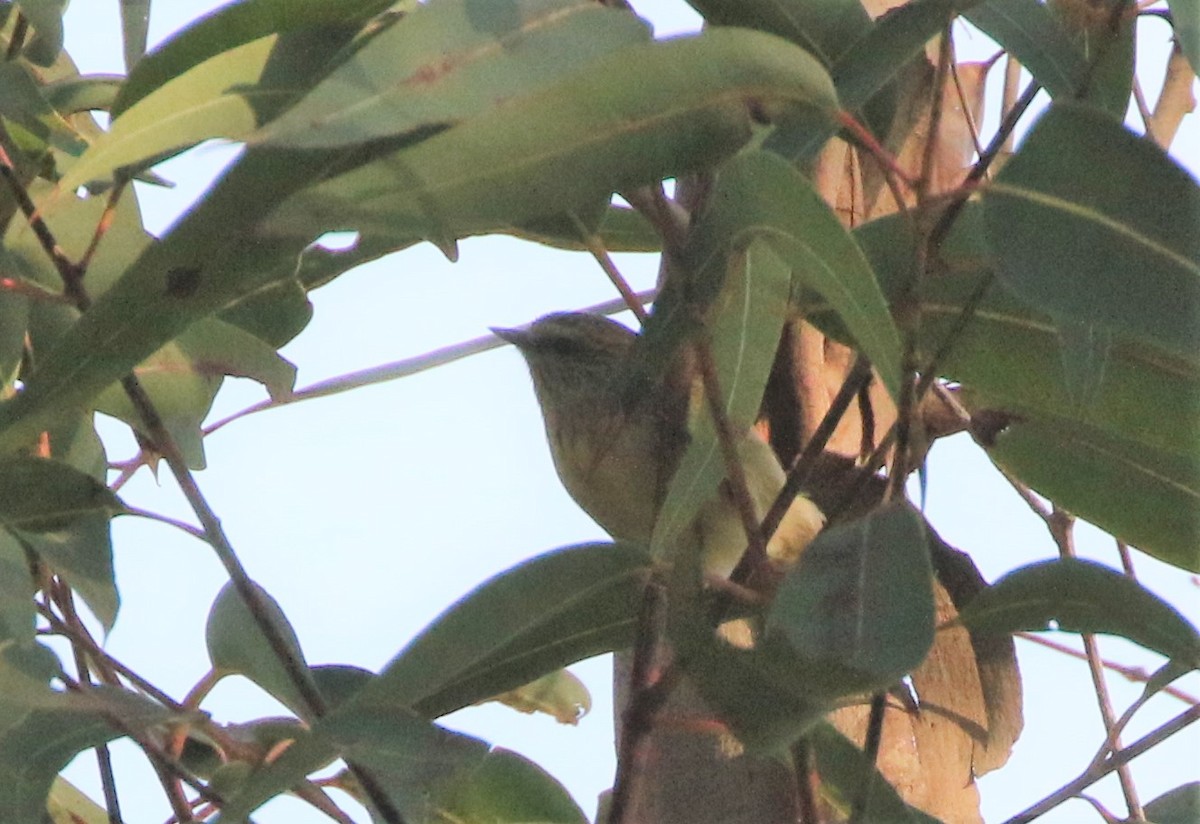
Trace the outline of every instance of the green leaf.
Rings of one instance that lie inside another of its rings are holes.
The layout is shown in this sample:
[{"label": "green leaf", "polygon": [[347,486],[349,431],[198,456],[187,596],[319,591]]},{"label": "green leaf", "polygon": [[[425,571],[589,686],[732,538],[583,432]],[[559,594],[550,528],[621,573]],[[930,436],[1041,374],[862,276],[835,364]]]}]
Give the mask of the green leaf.
[{"label": "green leaf", "polygon": [[1146,820],[1157,824],[1193,824],[1200,819],[1200,782],[1191,782],[1170,790],[1144,805],[1143,809]]},{"label": "green leaf", "polygon": [[[162,707],[131,692],[100,686],[81,694],[55,694],[50,708],[35,710],[20,722],[0,732],[0,768],[6,779],[0,783],[0,821],[4,824],[23,824],[43,820],[49,795],[58,773],[81,751],[107,742],[123,734],[121,728],[142,732],[155,725],[171,720],[171,714]],[[120,725],[114,724],[114,716]]]},{"label": "green leaf", "polygon": [[297,261],[307,241],[292,239],[268,240],[255,231],[256,221],[267,207],[312,178],[332,160],[323,153],[258,152],[251,149],[161,241],[146,247],[133,262],[120,270],[115,284],[95,301],[91,308],[50,346],[40,350],[36,373],[30,375],[22,392],[0,406],[0,450],[18,447],[56,420],[79,412],[101,391],[198,320],[272,284],[295,279]]},{"label": "green leaf", "polygon": [[145,53],[147,45],[151,0],[120,0],[120,10],[122,29],[123,54],[127,73],[134,67]]},{"label": "green leaf", "polygon": [[592,704],[591,694],[584,683],[568,670],[560,669],[540,677],[529,683],[495,696],[492,700],[526,714],[541,712],[553,718],[561,724],[575,725],[590,711]]},{"label": "green leaf", "polygon": [[67,5],[67,0],[23,0],[19,5],[21,13],[25,15],[34,28],[34,35],[25,48],[23,53],[32,62],[40,66],[48,67],[54,64],[62,50],[64,37],[62,17]]},{"label": "green leaf", "polygon": [[392,5],[392,0],[342,0],[336,4],[324,0],[243,0],[222,7],[196,21],[170,38],[132,66],[129,76],[112,108],[112,115],[116,117],[165,84],[212,58],[266,36],[310,27],[329,28],[336,24],[362,21]]},{"label": "green leaf", "polygon": [[[12,130],[19,128],[31,138],[39,141],[43,150],[49,145],[67,153],[78,155],[86,149],[87,143],[81,136],[46,99],[42,89],[25,67],[18,62],[4,62],[0,67],[0,111],[3,115],[7,129]],[[32,154],[34,146],[23,147]]]},{"label": "green leaf", "polygon": [[61,695],[50,687],[50,680],[61,675],[61,665],[55,653],[34,641],[0,640],[0,741],[7,731],[20,724],[33,710],[51,706]]},{"label": "green leaf", "polygon": [[455,238],[573,210],[618,191],[705,167],[734,152],[750,138],[756,120],[803,109],[821,115],[828,135],[836,107],[832,86],[820,64],[804,51],[774,36],[740,29],[714,29],[697,36],[632,46],[586,63],[541,92],[517,98],[379,161],[330,179],[291,198],[267,220],[270,231],[315,235],[323,231],[345,230],[424,237],[448,248]]},{"label": "green leaf", "polygon": [[6,526],[30,532],[50,531],[61,528],[90,515],[109,516],[124,509],[120,500],[103,485],[88,475],[66,464],[53,460],[21,456],[7,456],[0,464],[0,519]]},{"label": "green leaf", "polygon": [[743,27],[771,33],[789,40],[810,52],[828,66],[851,44],[871,28],[871,20],[859,0],[730,0],[689,0],[689,4],[699,12],[710,25]]},{"label": "green leaf", "polygon": [[59,184],[61,191],[70,192],[85,184],[109,179],[122,168],[144,165],[164,158],[211,138],[241,138],[261,124],[259,105],[278,106],[284,93],[269,82],[268,61],[279,60],[288,45],[281,42],[278,35],[269,35],[215,56],[167,82],[114,119],[110,128],[65,174]]},{"label": "green leaf", "polygon": [[839,99],[846,110],[855,111],[866,105],[874,95],[884,87],[908,61],[917,56],[929,40],[944,30],[955,14],[962,13],[979,4],[982,0],[915,0],[891,10],[876,20],[871,30],[852,44],[835,63],[832,72]]},{"label": "green leaf", "polygon": [[1099,326],[1193,359],[1200,355],[1200,189],[1191,177],[1150,141],[1140,139],[1099,111],[1078,105],[1054,104],[1037,123],[1022,146],[983,195],[985,225],[1005,282],[1022,298],[1046,312],[1082,324]]},{"label": "green leaf", "polygon": [[[214,671],[221,675],[240,674],[248,678],[301,717],[307,716],[306,704],[302,699],[296,686],[259,628],[258,623],[232,584],[228,582],[218,594],[209,612],[205,630],[208,652]],[[277,602],[262,588],[254,585],[266,610],[267,617],[281,636],[291,656],[304,667],[305,660],[297,636]]]},{"label": "green leaf", "polygon": [[0,528],[0,642],[12,641],[17,643],[32,642],[35,637],[35,622],[36,612],[33,600],[35,590],[29,558],[18,536],[6,529]]},{"label": "green leaf", "polygon": [[47,801],[46,811],[52,824],[110,824],[111,820],[106,810],[97,804],[72,784],[61,777],[55,777]]},{"label": "green leaf", "polygon": [[1053,98],[1073,98],[1088,80],[1088,63],[1081,51],[1055,14],[1044,4],[1035,0],[988,0],[965,12],[964,16],[1019,61]]},{"label": "green leaf", "polygon": [[1168,6],[1171,14],[1175,36],[1193,71],[1200,74],[1200,6],[1191,0],[1168,0]]},{"label": "green leaf", "polygon": [[505,822],[545,822],[549,824],[586,824],[587,818],[561,784],[537,764],[510,750],[496,748],[491,750],[475,770],[448,786],[437,803],[438,812],[444,819],[459,822],[481,824],[501,824]]},{"label": "green leaf", "polygon": [[62,117],[90,110],[108,111],[111,107],[124,78],[118,75],[88,75],[71,77],[45,85],[42,90],[46,100]]},{"label": "green leaf", "polygon": [[922,518],[904,504],[884,509],[852,522],[826,530],[804,551],[798,563],[786,576],[767,614],[767,631],[785,641],[802,658],[813,663],[810,681],[805,688],[818,695],[829,691],[835,695],[890,686],[921,663],[933,642],[934,608],[928,540]]},{"label": "green leaf", "polygon": [[[1026,417],[1044,417],[1076,420],[1114,436],[1172,454],[1196,457],[1200,436],[1200,363],[1170,357],[1150,346],[1120,338],[1113,340],[1093,402],[1083,407],[1067,388],[1059,332],[1050,318],[997,283],[987,287],[977,312],[939,363],[939,375],[960,382],[972,409],[997,409]],[[968,205],[939,249],[934,276],[926,279],[923,291],[922,324],[917,341],[918,355],[925,360],[941,349],[972,296],[992,278],[995,267],[985,240],[979,206]],[[899,298],[917,264],[916,242],[908,219],[898,215],[868,223],[854,232],[890,301]],[[811,318],[829,333],[848,341],[849,335],[826,307],[815,306]]]},{"label": "green leaf", "polygon": [[[201,427],[225,375],[249,378],[262,383],[274,399],[288,397],[294,385],[296,368],[279,356],[272,347],[247,332],[214,318],[205,318],[190,327],[179,337],[139,364],[134,371],[191,469],[203,469],[206,465]],[[113,416],[144,432],[144,423],[122,387],[114,384],[94,400],[97,410]]]},{"label": "green leaf", "polygon": [[632,638],[642,591],[651,566],[644,552],[628,545],[592,544],[560,550],[537,557],[485,582],[440,616],[390,662],[364,690],[362,700],[412,708],[432,719],[523,685],[540,676],[585,658],[623,648]]},{"label": "green leaf", "polygon": [[1153,450],[1131,439],[1114,436],[1072,420],[1039,418],[1012,422],[989,447],[989,453],[996,462],[1038,492],[1122,540],[1170,564],[1200,573],[1200,447],[1193,443],[1191,456]]},{"label": "green leaf", "polygon": [[[758,514],[763,516],[782,486],[782,472],[772,454],[749,431],[756,418],[787,314],[791,271],[766,241],[749,233],[732,232],[711,214],[693,231],[693,237],[712,238],[711,251],[695,269],[695,284],[713,283],[721,288],[708,312],[709,344],[722,397],[721,405],[734,433],[741,435],[737,447]],[[718,487],[728,472],[708,405],[702,402],[689,423],[690,440],[671,481],[657,518],[651,540],[652,554],[664,556],[707,506],[717,506]],[[706,533],[705,569],[713,574],[727,575],[734,568],[747,542],[738,524],[729,542]],[[736,205],[736,198],[724,199],[725,185],[718,183],[713,202]],[[692,321],[686,309],[680,317],[686,325]],[[731,506],[720,510],[734,520]]]},{"label": "green leaf", "polygon": [[648,41],[651,33],[638,17],[585,0],[523,0],[502,4],[481,4],[466,0],[439,0],[399,19],[371,39],[281,117],[264,127],[252,140],[296,148],[333,147],[406,133],[423,127],[451,125],[554,84],[566,71],[624,46]]},{"label": "green leaf", "polygon": [[823,788],[834,795],[833,804],[848,813],[869,781],[869,803],[862,816],[863,821],[889,822],[893,824],[941,824],[938,820],[906,804],[894,788],[873,764],[869,763],[860,749],[828,723],[821,723],[814,728],[808,738]]},{"label": "green leaf", "polygon": [[975,597],[959,615],[958,620],[973,631],[1002,634],[1024,631],[1045,631],[1052,621],[1063,631],[1118,635],[1170,658],[1178,664],[1192,668],[1200,667],[1200,637],[1190,623],[1172,607],[1131,578],[1095,562],[1075,559],[1061,559],[1032,564],[1010,572]]}]

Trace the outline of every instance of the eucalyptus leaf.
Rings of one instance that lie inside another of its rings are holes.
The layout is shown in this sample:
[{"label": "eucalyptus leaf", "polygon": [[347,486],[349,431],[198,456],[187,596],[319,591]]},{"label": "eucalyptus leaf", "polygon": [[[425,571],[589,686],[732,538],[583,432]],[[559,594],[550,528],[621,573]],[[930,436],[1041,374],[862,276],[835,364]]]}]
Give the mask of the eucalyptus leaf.
[{"label": "eucalyptus leaf", "polygon": [[983,195],[985,226],[1005,283],[1030,304],[1081,324],[1096,325],[1192,359],[1200,355],[1200,185],[1150,141],[1140,139],[1109,117],[1086,106],[1056,103],[1040,118],[1019,149]]},{"label": "eucalyptus leaf", "polygon": [[649,41],[650,31],[638,17],[586,0],[523,0],[501,4],[482,4],[468,0],[443,0],[420,7],[374,36],[280,117],[265,126],[252,140],[292,148],[347,146],[428,127],[454,124],[554,84],[562,74],[620,47]]},{"label": "eucalyptus leaf", "polygon": [[[228,582],[218,594],[209,612],[205,632],[208,653],[214,671],[220,675],[242,674],[301,716],[307,715],[306,706],[295,684],[260,629],[257,621],[232,584]],[[295,633],[278,603],[262,588],[255,585],[259,599],[266,609],[266,616],[283,639],[289,654],[300,666],[305,666],[304,656]]]},{"label": "eucalyptus leaf", "polygon": [[798,47],[770,35],[739,29],[713,29],[700,35],[627,47],[581,64],[545,89],[510,100],[460,124],[405,147],[385,159],[329,179],[294,196],[268,219],[267,228],[276,232],[352,230],[423,237],[447,249],[458,238],[580,208],[614,192],[654,182],[712,164],[737,150],[749,140],[756,120],[799,110],[811,111],[821,121],[825,138],[832,133],[836,102],[829,78],[816,60]]},{"label": "eucalyptus leaf", "polygon": [[1171,659],[1177,664],[1191,668],[1200,667],[1200,637],[1195,629],[1178,611],[1131,578],[1095,562],[1068,558],[1035,563],[1006,574],[972,600],[960,614],[958,620],[974,632],[1005,634],[1020,631],[1045,631],[1053,623],[1058,629],[1073,632],[1119,635]]}]

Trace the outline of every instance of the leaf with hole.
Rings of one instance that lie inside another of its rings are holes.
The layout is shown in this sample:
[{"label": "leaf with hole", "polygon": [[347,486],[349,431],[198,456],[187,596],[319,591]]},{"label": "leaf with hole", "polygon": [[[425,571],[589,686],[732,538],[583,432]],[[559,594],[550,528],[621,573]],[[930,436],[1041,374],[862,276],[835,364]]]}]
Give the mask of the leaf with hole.
[{"label": "leaf with hole", "polygon": [[960,614],[958,620],[973,631],[1006,634],[1021,631],[1045,631],[1052,623],[1062,631],[1118,635],[1163,655],[1180,665],[1192,668],[1200,667],[1200,634],[1178,611],[1131,578],[1098,563],[1076,559],[1059,559],[1024,566],[1006,574],[972,600]]}]

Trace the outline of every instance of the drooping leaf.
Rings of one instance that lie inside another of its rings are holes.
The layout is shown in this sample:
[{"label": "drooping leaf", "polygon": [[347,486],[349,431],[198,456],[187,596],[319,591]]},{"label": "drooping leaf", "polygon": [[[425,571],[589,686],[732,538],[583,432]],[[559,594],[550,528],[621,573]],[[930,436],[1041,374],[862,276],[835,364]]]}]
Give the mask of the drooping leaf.
[{"label": "drooping leaf", "polygon": [[737,29],[713,29],[700,35],[628,47],[584,64],[541,92],[515,99],[372,164],[332,178],[291,198],[266,223],[275,232],[354,230],[426,237],[446,249],[456,238],[576,209],[624,188],[650,183],[711,164],[745,144],[757,118],[806,109],[818,114],[828,135],[835,105],[832,87],[820,64],[803,50],[772,35]]},{"label": "drooping leaf", "polygon": [[699,12],[710,25],[736,26],[764,31],[787,39],[806,49],[829,67],[847,47],[871,28],[871,21],[861,3],[856,0],[823,0],[816,2],[801,0],[689,0],[689,4]]},{"label": "drooping leaf", "polygon": [[[294,384],[296,368],[279,356],[273,348],[254,336],[215,318],[205,318],[190,327],[179,337],[139,364],[134,371],[190,468],[201,469],[206,466],[201,428],[225,375],[250,378],[263,384],[273,398],[287,397]],[[121,386],[112,385],[94,401],[97,410],[121,419],[133,427],[144,431],[144,423]]]},{"label": "drooping leaf", "polygon": [[568,670],[559,669],[522,686],[498,695],[491,699],[520,712],[530,714],[541,712],[546,714],[562,724],[576,725],[591,709],[592,702],[590,692],[582,681]]},{"label": "drooping leaf", "polygon": [[546,822],[550,824],[586,824],[588,819],[562,785],[539,765],[515,752],[501,748],[493,748],[474,771],[448,786],[437,806],[440,815],[457,821],[490,824],[494,822]]},{"label": "drooping leaf", "polygon": [[1156,824],[1190,824],[1200,819],[1200,782],[1190,782],[1173,789],[1157,797],[1144,805],[1143,811],[1147,820]]},{"label": "drooping leaf", "polygon": [[36,614],[33,598],[35,590],[29,559],[17,535],[0,526],[0,642],[10,641],[17,643],[33,642],[35,635],[35,618]]},{"label": "drooping leaf", "polygon": [[[762,445],[747,434],[756,418],[787,314],[791,270],[763,238],[755,239],[753,233],[731,233],[713,225],[713,247],[696,271],[696,282],[712,281],[720,290],[707,311],[708,340],[721,397],[721,407],[739,441],[736,447],[744,467],[751,497],[764,514],[782,483],[778,466],[769,453],[760,454]],[[667,490],[651,539],[652,553],[665,555],[706,505],[713,503],[728,471],[716,429],[707,405],[702,403],[691,415],[690,440]],[[737,528],[729,545],[709,535],[704,548],[706,569],[715,574],[729,574],[745,546]],[[708,231],[699,227],[695,235],[705,237]],[[681,317],[685,324],[689,321],[686,311]]]},{"label": "drooping leaf", "polygon": [[344,0],[335,4],[323,0],[245,0],[223,6],[176,33],[133,66],[111,111],[116,117],[165,84],[215,56],[272,34],[280,34],[307,27],[331,27],[336,24],[363,21],[394,4],[389,0]]},{"label": "drooping leaf", "polygon": [[973,7],[964,14],[967,19],[994,40],[1022,64],[1053,98],[1071,99],[1087,79],[1088,64],[1080,49],[1052,11],[1038,0],[989,0]]},{"label": "drooping leaf", "polygon": [[1077,421],[1048,418],[1013,421],[988,448],[994,460],[1029,486],[1075,514],[1096,524],[1116,537],[1168,563],[1193,571],[1200,571],[1200,448],[1193,444],[1192,454],[1165,453],[1129,439],[1102,432]]},{"label": "drooping leaf", "polygon": [[[298,689],[260,629],[258,623],[232,584],[228,583],[221,589],[210,610],[206,625],[206,642],[213,669],[220,675],[242,674],[302,717],[306,715],[306,704],[301,698]],[[256,585],[261,603],[266,607],[268,618],[282,638],[291,657],[305,667],[304,656],[295,633],[279,605],[266,591]]]},{"label": "drooping leaf", "polygon": [[[890,686],[921,663],[933,642],[934,607],[928,545],[922,518],[906,506],[894,506],[824,531],[805,551],[784,580],[767,614],[767,631],[779,637],[805,659],[815,664],[807,688],[816,694],[832,691],[834,695]],[[861,682],[849,690],[840,681],[850,675]],[[830,684],[821,684],[828,675]]]},{"label": "drooping leaf", "polygon": [[1200,74],[1200,7],[1189,0],[1168,0],[1168,6],[1171,13],[1175,35],[1181,46],[1184,55],[1187,59],[1193,71]]},{"label": "drooping leaf", "polygon": [[62,17],[67,5],[67,0],[24,0],[19,5],[22,14],[26,16],[34,29],[34,34],[23,52],[33,63],[45,67],[52,65],[62,52],[64,35]]},{"label": "drooping leaf", "polygon": [[945,28],[956,14],[966,12],[982,0],[916,0],[894,8],[876,20],[871,30],[852,44],[835,63],[832,72],[839,99],[846,110],[855,111],[866,105],[875,94],[886,85],[909,60],[920,53],[926,43]]},{"label": "drooping leaf", "polygon": [[102,484],[79,470],[58,461],[32,457],[8,456],[0,464],[0,517],[7,526],[32,532],[53,530],[69,524],[75,519],[90,515],[109,516],[124,509],[119,499]]},{"label": "drooping leaf", "polygon": [[896,790],[878,770],[875,766],[869,763],[861,750],[828,723],[821,723],[814,727],[808,737],[816,770],[822,780],[822,788],[833,794],[833,804],[845,813],[850,813],[864,788],[864,783],[869,785],[869,802],[861,818],[865,821],[892,822],[896,824],[941,824],[938,820],[905,803]]},{"label": "drooping leaf", "polygon": [[1200,667],[1200,636],[1192,625],[1172,607],[1131,578],[1095,562],[1076,559],[1059,559],[1027,565],[1005,575],[981,593],[960,613],[959,620],[973,631],[1005,634],[1020,631],[1044,631],[1053,624],[1065,631],[1118,635],[1159,653],[1186,667]]},{"label": "drooping leaf", "polygon": [[1022,298],[1046,312],[1083,324],[1093,324],[1194,360],[1200,354],[1200,186],[1150,141],[1139,139],[1105,115],[1082,105],[1055,104],[1041,117],[1017,153],[983,194],[985,227],[1005,282]]},{"label": "drooping leaf", "polygon": [[175,77],[115,117],[109,130],[68,170],[59,183],[61,191],[72,192],[83,184],[108,180],[120,169],[142,167],[212,138],[242,139],[290,102],[318,70],[323,61],[343,45],[345,39],[336,32],[326,35],[306,29],[282,35],[270,34],[218,54]]},{"label": "drooping leaf", "polygon": [[101,391],[199,319],[227,307],[273,283],[295,280],[297,260],[308,240],[285,239],[269,240],[255,232],[255,223],[266,207],[313,178],[330,160],[324,153],[248,152],[161,241],[145,247],[131,264],[118,270],[115,284],[95,301],[90,310],[40,353],[36,373],[30,376],[21,394],[0,405],[0,447],[18,446],[57,420],[80,411]]},{"label": "drooping leaf", "polygon": [[391,661],[365,691],[363,700],[413,708],[431,719],[519,686],[573,662],[626,646],[632,637],[643,586],[651,568],[644,552],[626,545],[595,544],[570,548],[539,556],[482,584],[439,617]]},{"label": "drooping leaf", "polygon": [[[998,409],[1024,416],[1035,415],[1072,419],[1168,453],[1195,455],[1200,439],[1200,364],[1168,356],[1152,347],[1117,337],[1109,351],[1094,402],[1082,407],[1067,389],[1058,328],[1045,313],[1019,299],[999,283],[987,286],[996,268],[984,238],[980,208],[968,206],[939,250],[933,275],[926,279],[918,351],[926,359],[945,347],[958,317],[978,290],[985,289],[977,311],[939,363],[939,374],[962,383],[973,407]],[[870,222],[854,232],[867,254],[889,300],[897,299],[916,264],[915,240],[909,223],[900,215]],[[849,335],[828,309],[818,306],[810,317],[831,334],[848,341]],[[1139,399],[1152,403],[1152,415]]]},{"label": "drooping leaf", "polygon": [[150,0],[121,0],[120,7],[124,61],[127,73],[134,67],[146,51],[148,35],[150,11]]},{"label": "drooping leaf", "polygon": [[70,123],[50,104],[39,85],[20,62],[11,61],[0,64],[0,110],[5,118],[6,128],[15,142],[31,154],[42,154],[51,146],[70,154],[81,154],[88,144]]},{"label": "drooping leaf", "polygon": [[[123,728],[143,733],[151,726],[169,721],[172,716],[165,708],[131,692],[100,686],[81,694],[56,694],[49,707],[36,709],[20,722],[0,733],[0,767],[6,779],[0,783],[0,821],[4,824],[21,824],[43,820],[48,798],[57,775],[79,752],[119,737]],[[120,720],[120,726],[113,723],[114,717]]]},{"label": "drooping leaf", "polygon": [[583,0],[525,0],[504,4],[481,4],[463,0],[445,0],[418,8],[372,38],[281,117],[265,126],[253,139],[269,144],[297,148],[350,145],[434,126],[452,125],[517,97],[527,96],[556,82],[562,74],[618,48],[647,41],[651,33],[636,16]]}]

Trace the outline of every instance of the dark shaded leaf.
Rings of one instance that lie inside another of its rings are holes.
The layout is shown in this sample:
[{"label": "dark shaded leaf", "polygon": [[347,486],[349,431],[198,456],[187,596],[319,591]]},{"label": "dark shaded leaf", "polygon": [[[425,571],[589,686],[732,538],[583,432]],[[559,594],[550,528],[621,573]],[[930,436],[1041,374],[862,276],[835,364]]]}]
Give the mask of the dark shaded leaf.
[{"label": "dark shaded leaf", "polygon": [[964,14],[967,19],[994,40],[1022,64],[1052,97],[1068,99],[1074,96],[1086,80],[1088,73],[1087,61],[1069,33],[1064,29],[1057,16],[1044,4],[1035,0],[988,0],[975,6]]},{"label": "dark shaded leaf", "polygon": [[710,25],[736,26],[764,31],[787,39],[806,49],[828,66],[851,44],[871,28],[871,20],[859,0],[820,0],[816,3],[805,0],[688,0]]},{"label": "dark shaded leaf", "polygon": [[151,0],[121,0],[120,9],[122,28],[123,54],[126,71],[129,72],[138,62],[146,51]]},{"label": "dark shaded leaf", "polygon": [[983,194],[985,226],[1006,283],[1021,297],[1047,313],[1081,324],[1098,326],[1194,359],[1200,354],[1200,186],[1150,141],[1140,139],[1102,113],[1080,105],[1055,104],[1041,117],[1017,153]]},{"label": "dark shaded leaf", "polygon": [[1200,637],[1190,623],[1172,607],[1129,577],[1095,562],[1075,559],[1059,559],[1024,566],[1004,576],[979,595],[960,613],[959,620],[973,631],[1008,634],[1019,631],[1045,631],[1053,621],[1058,629],[1074,632],[1119,635],[1170,658],[1179,665],[1193,668],[1200,667]]},{"label": "dark shaded leaf", "polygon": [[62,51],[64,35],[62,21],[62,17],[67,5],[67,0],[24,0],[19,3],[21,13],[25,15],[34,28],[34,35],[24,49],[24,55],[35,64],[45,67],[52,66]]},{"label": "dark shaded leaf", "polygon": [[91,110],[109,111],[124,79],[118,75],[89,75],[73,77],[47,84],[42,90],[48,103],[61,115],[65,116]]},{"label": "dark shaded leaf", "polygon": [[1168,0],[1168,6],[1170,10],[1173,22],[1174,32],[1193,71],[1200,75],[1200,6],[1190,0]]},{"label": "dark shaded leaf", "polygon": [[[819,695],[827,691],[835,695],[890,686],[922,662],[933,641],[934,609],[931,568],[925,528],[921,517],[906,506],[893,506],[852,522],[826,530],[816,538],[784,580],[767,614],[767,631],[786,642],[800,656],[813,664],[807,689]],[[846,689],[844,682],[858,680],[857,689]],[[822,682],[829,676],[828,689]]]},{"label": "dark shaded leaf", "polygon": [[864,784],[869,782],[869,802],[862,815],[862,821],[890,822],[894,824],[941,824],[938,820],[905,803],[896,790],[865,757],[861,750],[828,723],[821,723],[814,728],[808,737],[814,758],[816,770],[822,780],[822,788],[834,793],[834,804],[848,814],[864,789]]},{"label": "dark shaded leaf", "polygon": [[644,552],[628,545],[592,544],[560,550],[534,558],[482,584],[439,617],[391,661],[363,693],[360,700],[412,708],[432,719],[514,688],[578,660],[625,647],[632,637],[641,593],[651,567]]},{"label": "dark shaded leaf", "polygon": [[1040,418],[1013,422],[989,445],[989,454],[1000,465],[1034,489],[1075,514],[1090,521],[1116,537],[1168,563],[1196,572],[1200,570],[1200,454],[1182,455],[1154,450],[1132,439],[1115,436],[1073,420]]},{"label": "dark shaded leaf", "polygon": [[1144,805],[1143,809],[1146,820],[1155,824],[1193,824],[1200,819],[1200,782],[1191,782],[1170,790]]},{"label": "dark shaded leaf", "polygon": [[103,485],[88,475],[64,463],[53,460],[20,456],[8,456],[0,465],[0,518],[7,526],[31,532],[55,530],[69,524],[76,519],[90,515],[109,516],[124,509],[120,500]]}]

